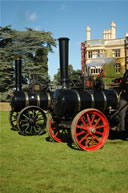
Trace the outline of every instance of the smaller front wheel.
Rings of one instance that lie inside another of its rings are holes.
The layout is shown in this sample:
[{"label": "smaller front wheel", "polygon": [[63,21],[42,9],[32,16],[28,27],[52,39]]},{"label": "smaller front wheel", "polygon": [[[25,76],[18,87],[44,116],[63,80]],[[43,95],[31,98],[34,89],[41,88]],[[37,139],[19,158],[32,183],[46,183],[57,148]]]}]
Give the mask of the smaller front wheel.
[{"label": "smaller front wheel", "polygon": [[109,133],[109,126],[108,121],[105,115],[100,111],[96,109],[87,109],[78,113],[75,117],[72,123],[71,128],[71,135],[73,140],[77,147],[83,150],[88,151],[97,150],[104,146],[104,145],[107,140]]},{"label": "smaller front wheel", "polygon": [[41,135],[43,133],[46,126],[46,116],[43,110],[40,108],[36,106],[29,106],[22,109],[17,118],[17,125],[19,130],[21,134],[26,135]]}]

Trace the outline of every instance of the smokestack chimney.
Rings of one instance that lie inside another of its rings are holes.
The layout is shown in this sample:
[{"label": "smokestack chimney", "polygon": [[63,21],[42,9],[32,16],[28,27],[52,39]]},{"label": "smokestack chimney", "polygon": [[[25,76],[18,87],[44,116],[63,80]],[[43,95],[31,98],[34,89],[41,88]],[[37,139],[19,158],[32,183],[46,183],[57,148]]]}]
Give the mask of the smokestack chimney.
[{"label": "smokestack chimney", "polygon": [[60,63],[60,72],[61,80],[62,88],[64,89],[68,88],[68,47],[69,39],[65,37],[64,38],[60,38],[58,39],[59,41],[59,47]]},{"label": "smokestack chimney", "polygon": [[86,39],[87,41],[90,40],[90,32],[91,30],[89,26],[87,26],[86,29]]},{"label": "smokestack chimney", "polygon": [[21,91],[22,86],[21,83],[21,70],[22,58],[19,56],[15,56],[15,83],[16,91]]}]

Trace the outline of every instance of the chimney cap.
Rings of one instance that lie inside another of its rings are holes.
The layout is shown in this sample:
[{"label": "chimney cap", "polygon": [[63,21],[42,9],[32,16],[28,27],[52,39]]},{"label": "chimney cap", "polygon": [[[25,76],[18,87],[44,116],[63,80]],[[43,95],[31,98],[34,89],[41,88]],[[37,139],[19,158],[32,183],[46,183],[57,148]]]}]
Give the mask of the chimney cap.
[{"label": "chimney cap", "polygon": [[57,40],[71,40],[69,38],[65,37],[61,37]]},{"label": "chimney cap", "polygon": [[111,27],[116,27],[115,21],[114,23],[112,20]]},{"label": "chimney cap", "polygon": [[86,29],[88,31],[90,31],[91,30],[89,26],[87,26]]}]

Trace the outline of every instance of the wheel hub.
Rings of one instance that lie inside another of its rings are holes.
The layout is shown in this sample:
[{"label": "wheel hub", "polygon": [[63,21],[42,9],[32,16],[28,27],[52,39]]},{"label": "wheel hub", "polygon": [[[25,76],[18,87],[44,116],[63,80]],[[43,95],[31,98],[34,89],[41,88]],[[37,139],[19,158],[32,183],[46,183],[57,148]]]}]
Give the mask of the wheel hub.
[{"label": "wheel hub", "polygon": [[29,118],[29,123],[30,125],[34,125],[35,124],[35,120],[31,118],[30,120]]},{"label": "wheel hub", "polygon": [[89,128],[89,132],[90,134],[94,134],[96,130],[94,129],[96,128],[93,127]]}]

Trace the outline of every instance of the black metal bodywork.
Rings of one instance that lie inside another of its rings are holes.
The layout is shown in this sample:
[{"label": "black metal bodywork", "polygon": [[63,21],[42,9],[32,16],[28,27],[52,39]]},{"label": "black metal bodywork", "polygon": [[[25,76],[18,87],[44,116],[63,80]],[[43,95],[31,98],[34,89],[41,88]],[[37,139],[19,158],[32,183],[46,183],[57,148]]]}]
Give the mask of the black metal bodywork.
[{"label": "black metal bodywork", "polygon": [[[61,80],[61,84],[62,88],[54,91],[56,92],[37,91],[33,92],[29,91],[25,92],[21,90],[21,62],[20,58],[15,62],[16,68],[16,91],[12,94],[11,105],[13,111],[18,112],[23,111],[24,107],[35,106],[39,107],[43,110],[49,110],[52,116],[52,120],[63,120],[65,126],[70,125],[71,120],[81,111],[85,109],[95,108],[99,110],[104,113],[107,117],[112,126],[111,122],[116,124],[117,127],[120,122],[121,124],[121,119],[123,119],[123,125],[119,128],[123,129],[127,127],[128,121],[128,86],[126,83],[128,76],[128,69],[125,73],[121,83],[118,88],[114,89],[104,89],[103,85],[98,79],[98,84],[96,81],[95,86],[91,87],[91,89],[87,89],[88,82],[84,81],[89,81],[88,77],[82,76],[83,84],[80,88],[69,88],[68,65],[68,48],[69,38],[60,38],[59,41],[60,64]],[[121,102],[125,100],[125,105]],[[123,112],[123,118],[121,113]],[[98,86],[98,85],[102,85],[103,86]],[[17,119],[20,120],[20,117]]]},{"label": "black metal bodywork", "polygon": [[[124,124],[120,128],[120,130],[124,130],[126,127],[126,109],[128,109],[128,86],[126,83],[128,76],[128,71],[126,71],[123,78],[121,83],[118,88],[114,89],[104,89],[103,84],[103,80],[97,79],[99,80],[89,82],[90,86],[91,84],[91,89],[87,89],[88,81],[91,79],[84,77],[83,80],[86,80],[87,82],[83,82],[83,86],[79,89],[69,88],[69,81],[68,72],[66,71],[68,67],[67,62],[68,64],[68,45],[69,39],[67,38],[60,38],[59,41],[60,65],[61,77],[62,89],[58,89],[54,92],[52,102],[52,117],[59,120],[62,119],[66,121],[66,120],[70,120],[79,112],[84,109],[94,108],[99,110],[103,112],[108,118],[110,122],[114,123],[114,119],[109,118],[112,117],[110,116],[116,117],[116,126],[118,126],[119,122],[123,119]],[[126,101],[125,102],[125,108],[122,104],[122,100]],[[125,117],[121,115],[122,113],[125,114]],[[118,113],[118,117],[117,119],[117,115]],[[117,114],[115,113],[118,112]]]},{"label": "black metal bodywork", "polygon": [[62,89],[60,90],[56,90],[56,91],[53,96],[53,103],[52,105],[54,114],[57,116],[69,116],[73,117],[76,113],[84,109],[91,108],[95,108],[100,110],[104,112],[110,109],[108,108],[110,107],[116,110],[119,104],[119,100],[120,100],[119,96],[117,92],[113,90],[94,91],[90,91],[84,90],[86,91],[80,91],[69,89]]},{"label": "black metal bodywork", "polygon": [[15,92],[14,92],[12,97],[11,100],[11,106],[14,111],[18,112],[22,110],[24,108],[28,106],[34,105],[39,107],[43,109],[44,110],[49,110],[51,105],[52,92],[41,92],[43,91],[37,92],[29,92],[17,91]]}]

